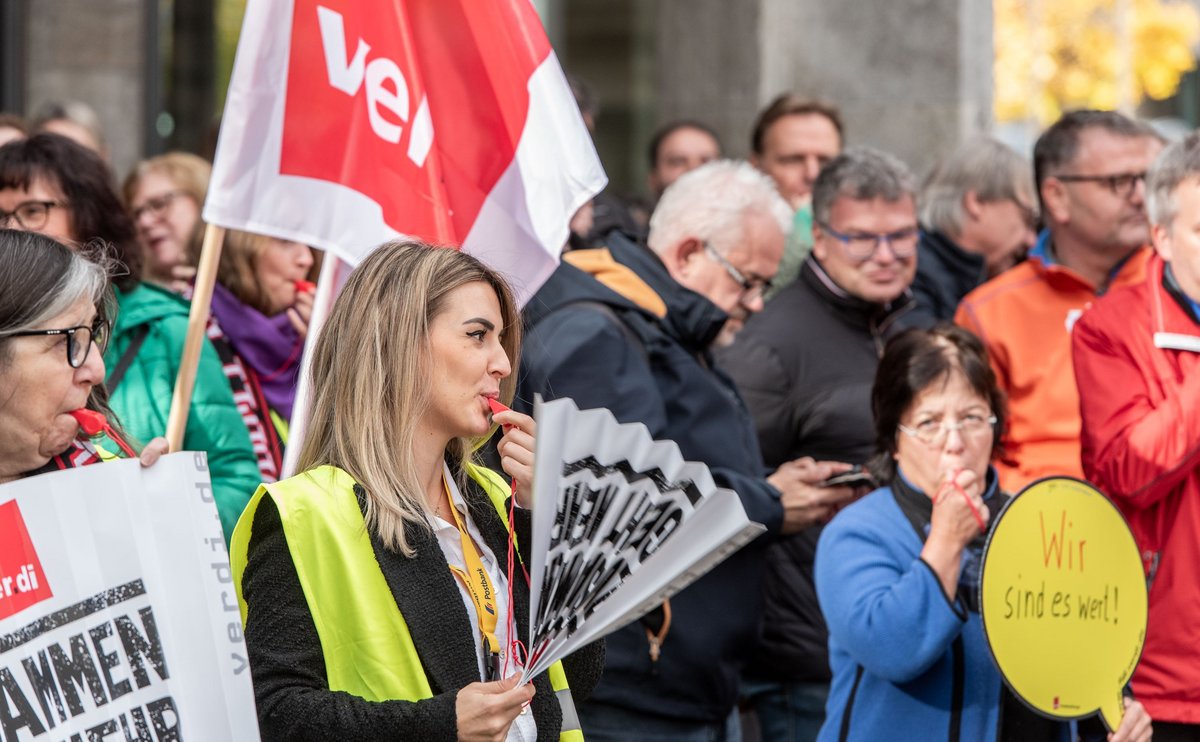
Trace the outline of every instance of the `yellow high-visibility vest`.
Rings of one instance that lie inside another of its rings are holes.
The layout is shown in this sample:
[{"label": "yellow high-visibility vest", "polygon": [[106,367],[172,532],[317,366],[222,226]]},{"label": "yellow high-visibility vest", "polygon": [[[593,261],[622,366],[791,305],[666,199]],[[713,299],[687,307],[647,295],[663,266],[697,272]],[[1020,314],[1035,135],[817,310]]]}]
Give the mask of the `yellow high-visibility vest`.
[{"label": "yellow high-visibility vest", "polygon": [[[370,701],[398,700],[417,701],[433,695],[406,624],[375,557],[353,487],[357,483],[348,473],[334,466],[322,466],[279,482],[260,485],[238,521],[230,543],[231,564],[243,625],[247,609],[241,590],[254,516],[263,497],[269,494],[278,509],[293,563],[320,638],[330,691],[344,691]],[[554,663],[547,673],[562,710],[563,722],[559,742],[584,742],[579,720],[561,663]],[[468,475],[484,489],[507,527],[505,504],[510,488],[496,472],[467,463]]]}]

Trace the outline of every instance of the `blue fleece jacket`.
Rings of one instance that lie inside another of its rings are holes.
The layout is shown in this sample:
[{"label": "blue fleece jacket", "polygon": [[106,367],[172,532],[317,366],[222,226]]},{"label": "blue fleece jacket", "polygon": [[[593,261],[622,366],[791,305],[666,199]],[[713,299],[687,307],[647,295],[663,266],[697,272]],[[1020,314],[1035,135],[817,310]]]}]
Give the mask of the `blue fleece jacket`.
[{"label": "blue fleece jacket", "polygon": [[[967,611],[961,596],[950,602],[933,570],[919,557],[923,544],[888,488],[882,488],[845,509],[822,531],[816,555],[815,579],[818,598],[829,629],[830,661],[833,677],[826,718],[818,740],[945,739],[955,711],[959,712],[960,740],[996,740],[999,717],[1001,680],[987,648],[979,614]],[[962,653],[961,704],[954,709],[955,651]]]}]

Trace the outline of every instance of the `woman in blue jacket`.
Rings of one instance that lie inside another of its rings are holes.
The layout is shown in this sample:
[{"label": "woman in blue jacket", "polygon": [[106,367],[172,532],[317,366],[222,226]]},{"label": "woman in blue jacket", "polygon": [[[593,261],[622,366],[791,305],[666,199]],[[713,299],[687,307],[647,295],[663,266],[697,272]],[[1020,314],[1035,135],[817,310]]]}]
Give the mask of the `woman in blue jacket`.
[{"label": "woman in blue jacket", "polygon": [[[891,483],[847,508],[822,532],[816,556],[815,581],[821,608],[829,627],[832,687],[819,740],[1067,740],[1069,727],[1035,715],[1006,691],[986,645],[977,600],[981,553],[991,519],[1005,503],[990,462],[998,451],[1005,418],[1004,400],[980,340],[961,328],[943,325],[930,330],[911,330],[891,339],[880,362],[872,392],[878,454],[871,464],[878,481]],[[1150,720],[1139,703],[1130,701],[1120,729],[1108,738],[1121,742],[1150,739]]]}]

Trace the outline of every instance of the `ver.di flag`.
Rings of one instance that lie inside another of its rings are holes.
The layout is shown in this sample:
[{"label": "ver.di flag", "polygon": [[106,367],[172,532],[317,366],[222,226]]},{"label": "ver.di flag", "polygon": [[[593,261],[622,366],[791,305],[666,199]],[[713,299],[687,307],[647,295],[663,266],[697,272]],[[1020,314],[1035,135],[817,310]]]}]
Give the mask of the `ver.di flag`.
[{"label": "ver.di flag", "polygon": [[559,65],[529,0],[402,0],[396,1],[296,0],[248,3],[203,218],[211,224],[269,234],[314,245],[353,263],[380,243],[402,235],[461,246],[508,276],[523,303],[554,270],[571,215],[605,185],[606,178]]}]

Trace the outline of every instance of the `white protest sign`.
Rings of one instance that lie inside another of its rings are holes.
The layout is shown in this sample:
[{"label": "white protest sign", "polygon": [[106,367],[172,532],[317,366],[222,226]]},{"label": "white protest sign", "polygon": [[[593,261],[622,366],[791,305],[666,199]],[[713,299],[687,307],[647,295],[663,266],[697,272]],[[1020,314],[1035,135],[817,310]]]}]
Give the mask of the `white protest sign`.
[{"label": "white protest sign", "polygon": [[167,456],[147,470],[134,460],[106,463],[27,478],[0,486],[0,732],[4,740],[181,742],[185,740],[259,740],[247,655],[228,560],[203,453],[184,452]]}]

